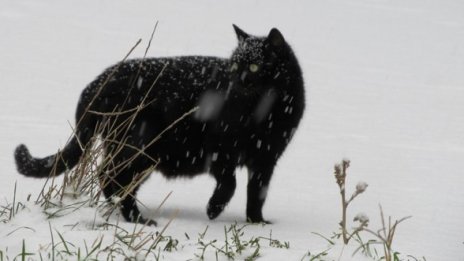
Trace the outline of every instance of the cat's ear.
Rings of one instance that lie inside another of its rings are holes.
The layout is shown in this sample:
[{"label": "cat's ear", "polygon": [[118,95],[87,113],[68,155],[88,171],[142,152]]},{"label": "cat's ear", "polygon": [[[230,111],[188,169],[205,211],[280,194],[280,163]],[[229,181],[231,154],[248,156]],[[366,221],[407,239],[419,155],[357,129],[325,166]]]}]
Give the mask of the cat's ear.
[{"label": "cat's ear", "polygon": [[267,38],[267,39],[274,47],[278,47],[282,46],[285,42],[285,40],[283,36],[279,30],[275,28],[272,28]]},{"label": "cat's ear", "polygon": [[242,42],[250,36],[246,33],[244,31],[234,24],[233,23],[233,27],[237,36],[239,42]]}]

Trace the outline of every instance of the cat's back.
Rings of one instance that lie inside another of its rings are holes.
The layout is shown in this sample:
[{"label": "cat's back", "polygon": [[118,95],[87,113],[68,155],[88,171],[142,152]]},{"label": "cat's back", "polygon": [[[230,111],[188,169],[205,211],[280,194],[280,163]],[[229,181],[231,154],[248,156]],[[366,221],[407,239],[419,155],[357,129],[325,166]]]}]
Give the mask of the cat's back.
[{"label": "cat's back", "polygon": [[190,98],[192,95],[210,88],[216,88],[218,82],[224,82],[228,81],[225,68],[228,60],[218,57],[204,56],[179,56],[177,57],[166,57],[130,60],[118,65],[108,68],[104,74],[108,75],[112,73],[115,75],[111,78],[121,86],[124,86],[122,90],[117,90],[124,92],[127,87],[135,87],[138,92],[145,93],[151,89],[156,89],[157,95],[180,96],[185,99]]},{"label": "cat's back", "polygon": [[226,70],[228,60],[223,58],[208,56],[179,56],[175,57],[163,57],[140,59],[133,59],[121,62],[107,68],[91,83],[85,88],[81,96],[82,101],[90,102],[98,93],[98,100],[108,99],[114,103],[119,103],[129,97],[136,103],[144,99],[156,99],[163,102],[172,103],[182,103],[190,106],[197,102],[199,96],[207,89],[222,88],[228,80]]}]

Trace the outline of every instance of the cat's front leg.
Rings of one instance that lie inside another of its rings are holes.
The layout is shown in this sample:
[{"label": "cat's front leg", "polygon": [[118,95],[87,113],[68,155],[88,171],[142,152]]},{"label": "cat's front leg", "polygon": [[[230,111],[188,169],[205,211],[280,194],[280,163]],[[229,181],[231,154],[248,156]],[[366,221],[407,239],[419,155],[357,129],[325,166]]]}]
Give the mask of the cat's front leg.
[{"label": "cat's front leg", "polygon": [[220,167],[222,168],[212,169],[212,173],[216,180],[216,187],[210,200],[207,206],[207,214],[210,219],[214,219],[221,214],[225,207],[229,202],[233,195],[235,191],[236,185],[235,171],[235,167]]},{"label": "cat's front leg", "polygon": [[248,167],[248,171],[249,179],[247,189],[247,207],[246,209],[247,221],[251,223],[271,223],[263,218],[262,209],[267,196],[270,181],[273,173],[274,167],[273,162],[261,162],[259,163],[255,163]]}]

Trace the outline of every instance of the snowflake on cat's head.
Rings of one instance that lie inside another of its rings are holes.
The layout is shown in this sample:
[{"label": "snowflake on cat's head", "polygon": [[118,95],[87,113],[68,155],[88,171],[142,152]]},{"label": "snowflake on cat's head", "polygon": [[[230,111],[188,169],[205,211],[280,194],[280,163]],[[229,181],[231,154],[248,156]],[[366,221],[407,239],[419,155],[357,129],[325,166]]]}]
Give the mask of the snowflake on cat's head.
[{"label": "snowflake on cat's head", "polygon": [[262,61],[264,57],[263,50],[264,47],[263,40],[258,38],[251,37],[246,39],[245,39],[239,43],[238,47],[235,52],[234,55],[236,58],[245,62],[253,62]]},{"label": "snowflake on cat's head", "polygon": [[248,34],[241,29],[234,25],[233,25],[237,36],[238,42],[238,46],[234,52],[231,59],[235,62],[252,63],[260,63],[264,58],[264,42],[265,38],[260,37],[256,37]]}]

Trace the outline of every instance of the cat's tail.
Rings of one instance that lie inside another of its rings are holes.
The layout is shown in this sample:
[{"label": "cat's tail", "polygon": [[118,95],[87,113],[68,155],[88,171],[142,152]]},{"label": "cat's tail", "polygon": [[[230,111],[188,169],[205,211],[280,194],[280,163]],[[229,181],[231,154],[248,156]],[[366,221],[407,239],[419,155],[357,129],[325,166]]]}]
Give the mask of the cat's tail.
[{"label": "cat's tail", "polygon": [[77,137],[73,137],[67,144],[64,149],[53,155],[48,156],[44,158],[35,158],[31,156],[27,147],[23,143],[16,148],[14,155],[18,172],[26,176],[40,178],[58,175],[64,172],[65,170],[70,169],[76,165],[84,151],[80,147]]},{"label": "cat's tail", "polygon": [[[66,170],[70,170],[78,163],[86,148],[88,148],[95,133],[95,127],[97,124],[97,120],[95,116],[87,114],[83,117],[80,123],[78,121],[76,132],[63,149],[52,155],[42,158],[36,158],[31,155],[27,147],[23,144],[19,145],[16,149],[14,153],[15,160],[18,172],[25,176],[41,178],[52,176],[56,176],[62,173]],[[84,114],[78,111],[79,116]]]}]

